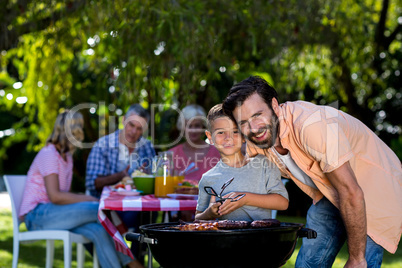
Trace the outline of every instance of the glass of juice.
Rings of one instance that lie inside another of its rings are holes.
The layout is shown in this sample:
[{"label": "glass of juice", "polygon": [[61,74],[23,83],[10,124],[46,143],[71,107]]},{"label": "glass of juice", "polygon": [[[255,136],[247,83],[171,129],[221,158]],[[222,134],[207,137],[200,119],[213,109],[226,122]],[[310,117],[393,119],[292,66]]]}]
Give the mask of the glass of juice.
[{"label": "glass of juice", "polygon": [[167,194],[174,193],[175,186],[175,181],[173,176],[156,176],[155,179],[155,191],[154,195],[157,197],[167,197]]}]

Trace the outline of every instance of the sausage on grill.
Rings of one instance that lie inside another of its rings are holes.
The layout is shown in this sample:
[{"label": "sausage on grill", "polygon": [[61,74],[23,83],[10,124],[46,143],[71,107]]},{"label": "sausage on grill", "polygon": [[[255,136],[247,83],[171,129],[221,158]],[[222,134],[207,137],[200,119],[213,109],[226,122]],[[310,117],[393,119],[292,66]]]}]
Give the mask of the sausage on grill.
[{"label": "sausage on grill", "polygon": [[243,221],[225,220],[220,220],[222,221],[218,221],[218,228],[221,229],[241,229],[248,228],[250,224],[251,223],[247,221]]},{"label": "sausage on grill", "polygon": [[250,226],[253,228],[260,228],[271,227],[275,227],[280,226],[280,221],[279,221],[275,219],[265,219],[261,220],[256,220],[252,222]]}]

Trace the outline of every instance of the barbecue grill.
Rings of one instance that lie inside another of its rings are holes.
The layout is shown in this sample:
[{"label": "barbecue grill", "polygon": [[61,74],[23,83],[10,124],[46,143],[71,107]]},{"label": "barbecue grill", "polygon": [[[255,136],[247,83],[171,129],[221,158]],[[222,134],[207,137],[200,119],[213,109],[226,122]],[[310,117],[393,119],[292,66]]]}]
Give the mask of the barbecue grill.
[{"label": "barbecue grill", "polygon": [[291,257],[296,245],[298,237],[316,238],[317,234],[314,230],[303,228],[303,224],[282,222],[280,226],[265,228],[248,228],[225,230],[203,231],[182,231],[178,229],[179,223],[169,223],[149,224],[140,226],[141,234],[137,233],[130,233],[126,234],[126,239],[130,241],[139,241],[148,244],[150,250],[157,262],[164,268],[185,268],[190,267],[194,268],[203,267],[213,268],[260,267],[279,267],[285,264],[287,260]]}]

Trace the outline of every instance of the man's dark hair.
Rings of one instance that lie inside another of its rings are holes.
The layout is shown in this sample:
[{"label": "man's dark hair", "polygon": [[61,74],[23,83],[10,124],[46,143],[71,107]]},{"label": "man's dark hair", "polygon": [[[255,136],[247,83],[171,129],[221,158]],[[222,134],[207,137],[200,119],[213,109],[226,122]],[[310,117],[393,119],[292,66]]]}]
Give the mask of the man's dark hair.
[{"label": "man's dark hair", "polygon": [[269,83],[262,78],[258,76],[250,76],[250,77],[236,84],[231,88],[227,97],[223,102],[223,109],[226,114],[235,121],[233,116],[233,112],[235,108],[242,105],[247,98],[256,93],[262,98],[272,111],[272,99],[275,98],[279,101],[277,92]]}]

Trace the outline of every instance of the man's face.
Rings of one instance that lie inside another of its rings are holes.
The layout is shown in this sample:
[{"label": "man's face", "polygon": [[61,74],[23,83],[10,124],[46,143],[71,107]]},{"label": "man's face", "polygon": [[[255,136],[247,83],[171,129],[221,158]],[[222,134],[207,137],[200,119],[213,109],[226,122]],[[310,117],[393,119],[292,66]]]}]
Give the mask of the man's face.
[{"label": "man's face", "polygon": [[143,131],[147,126],[147,122],[144,118],[134,114],[135,115],[130,115],[128,118],[124,117],[124,138],[128,143],[132,144],[136,143],[143,133]]},{"label": "man's face", "polygon": [[261,148],[267,148],[272,147],[275,143],[276,138],[279,124],[277,116],[257,93],[255,93],[245,100],[242,105],[235,108],[233,115],[241,131],[247,138],[249,140]]}]

